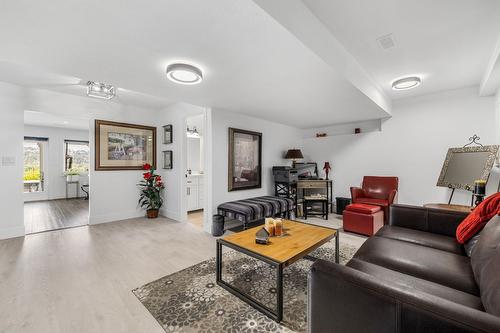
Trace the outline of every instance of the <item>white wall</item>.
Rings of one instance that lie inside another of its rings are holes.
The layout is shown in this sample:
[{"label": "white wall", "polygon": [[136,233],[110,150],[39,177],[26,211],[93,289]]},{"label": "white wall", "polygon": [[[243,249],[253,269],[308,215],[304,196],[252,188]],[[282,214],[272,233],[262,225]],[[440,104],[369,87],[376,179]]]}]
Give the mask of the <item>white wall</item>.
[{"label": "white wall", "polygon": [[[272,166],[277,165],[291,165],[290,161],[283,158],[287,150],[291,148],[298,147],[301,141],[302,134],[300,130],[292,127],[223,110],[212,110],[212,179],[213,183],[212,194],[212,214],[216,213],[216,208],[220,203],[252,197],[274,194],[274,183],[272,173]],[[258,189],[243,190],[228,192],[228,128],[230,127],[258,132],[262,132],[262,188]]]},{"label": "white wall", "polygon": [[14,85],[0,82],[0,181],[0,209],[1,213],[0,224],[0,239],[23,236],[25,232],[23,214],[23,198],[22,194],[23,174],[23,126],[24,116],[23,112],[24,108],[24,89]]},{"label": "white wall", "polygon": [[[482,144],[495,144],[496,127],[493,97],[478,97],[477,87],[473,87],[395,101],[393,105],[393,117],[385,121],[382,126],[382,131],[355,135],[344,135],[318,139],[304,139],[303,144],[303,152],[308,159],[322,163],[328,160],[332,166],[332,176],[334,180],[334,196],[350,196],[348,187],[360,185],[363,175],[375,175],[398,176],[400,180],[399,202],[418,205],[434,202],[446,203],[451,190],[435,186],[448,148],[463,146],[473,134],[480,135]],[[459,204],[470,204],[470,192],[457,190],[453,202]],[[498,183],[498,170],[495,170],[488,185],[489,194],[495,190]]]},{"label": "white wall", "polygon": [[[51,127],[24,125],[24,136],[43,137],[49,139],[48,144],[48,162],[46,179],[48,194],[48,200],[65,198],[66,184],[66,179],[64,175],[64,165],[65,151],[64,140],[70,140],[89,141],[89,131]],[[72,198],[75,193],[75,187],[73,184],[69,189],[69,194]],[[79,188],[79,196],[83,196],[85,194]],[[85,175],[81,174],[83,178]]]},{"label": "white wall", "polygon": [[[206,109],[201,107],[185,103],[176,103],[160,111],[156,124],[159,132],[158,140],[159,162],[159,167],[158,172],[164,180],[165,186],[165,201],[161,213],[170,218],[180,221],[185,220],[186,208],[182,199],[185,195],[185,176],[187,168],[187,154],[183,154],[183,150],[187,147],[186,126],[186,122],[188,117],[196,115],[202,115],[206,116]],[[173,169],[169,170],[160,169],[163,164],[162,150],[173,150]],[[173,127],[173,142],[167,145],[163,144],[163,137],[162,126],[171,124]]]},{"label": "white wall", "polygon": [[[90,200],[89,211],[90,209],[89,223],[93,224],[109,222],[125,219],[144,216],[146,212],[138,206],[139,191],[137,185],[142,176],[143,170],[103,171],[95,171],[95,128],[94,119],[92,119],[90,126],[91,168],[90,171]],[[109,120],[149,126],[156,126],[156,121],[158,114],[156,111],[134,106],[127,106],[121,105],[119,113],[112,117],[101,117],[100,120]],[[159,161],[157,153],[157,163],[161,162]],[[161,134],[159,129],[157,135]]]}]

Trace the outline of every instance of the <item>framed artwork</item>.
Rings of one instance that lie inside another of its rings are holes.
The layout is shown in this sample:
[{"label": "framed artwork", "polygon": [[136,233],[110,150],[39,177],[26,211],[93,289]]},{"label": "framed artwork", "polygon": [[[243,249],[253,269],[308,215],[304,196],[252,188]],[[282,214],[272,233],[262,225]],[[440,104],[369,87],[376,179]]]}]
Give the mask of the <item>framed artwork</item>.
[{"label": "framed artwork", "polygon": [[141,170],[144,163],[148,163],[156,168],[156,127],[146,126],[100,120],[95,120],[95,170],[99,171],[112,170]]},{"label": "framed artwork", "polygon": [[261,188],[261,182],[262,142],[262,133],[255,132],[233,128],[229,128],[229,145],[228,149],[229,153],[228,160],[228,191],[243,190],[248,189]]},{"label": "framed artwork", "polygon": [[173,152],[170,150],[166,151],[163,151],[163,169],[173,169]]},{"label": "framed artwork", "polygon": [[166,144],[171,144],[173,141],[173,129],[171,124],[163,126],[163,143]]}]

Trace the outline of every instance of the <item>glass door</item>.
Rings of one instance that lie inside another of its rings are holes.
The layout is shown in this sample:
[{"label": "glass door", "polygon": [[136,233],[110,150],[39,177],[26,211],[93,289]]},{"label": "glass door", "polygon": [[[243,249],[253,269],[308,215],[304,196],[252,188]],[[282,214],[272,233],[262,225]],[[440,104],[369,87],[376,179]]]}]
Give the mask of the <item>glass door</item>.
[{"label": "glass door", "polygon": [[38,200],[48,200],[48,195],[47,186],[45,178],[46,171],[45,169],[46,163],[45,158],[48,140],[41,138],[25,138],[23,147],[24,155],[24,165],[23,186],[25,197],[25,201]]}]

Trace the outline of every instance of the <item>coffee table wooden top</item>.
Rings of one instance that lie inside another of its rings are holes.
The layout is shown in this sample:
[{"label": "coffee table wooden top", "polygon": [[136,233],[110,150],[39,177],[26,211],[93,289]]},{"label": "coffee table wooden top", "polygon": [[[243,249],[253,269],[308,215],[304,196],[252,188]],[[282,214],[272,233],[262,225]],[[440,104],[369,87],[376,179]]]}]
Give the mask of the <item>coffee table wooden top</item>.
[{"label": "coffee table wooden top", "polygon": [[283,226],[286,234],[281,237],[270,237],[268,245],[260,244],[256,244],[255,240],[257,231],[264,226],[259,226],[223,237],[222,240],[247,250],[268,258],[278,263],[282,263],[288,265],[302,258],[315,249],[319,247],[335,237],[337,230],[288,220],[283,220]]}]

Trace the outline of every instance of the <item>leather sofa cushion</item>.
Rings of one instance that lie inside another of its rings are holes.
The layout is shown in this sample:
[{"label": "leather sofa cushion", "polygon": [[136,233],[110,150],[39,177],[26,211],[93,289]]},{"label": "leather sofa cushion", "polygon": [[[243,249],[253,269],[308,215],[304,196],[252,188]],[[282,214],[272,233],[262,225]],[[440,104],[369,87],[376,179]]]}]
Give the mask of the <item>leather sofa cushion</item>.
[{"label": "leather sofa cushion", "polygon": [[391,284],[397,285],[414,290],[420,291],[460,304],[477,310],[484,311],[480,298],[476,296],[439,284],[395,271],[357,259],[353,259],[348,262],[346,266],[350,267],[368,274],[373,277],[378,281],[383,282],[385,281]]},{"label": "leather sofa cushion", "polygon": [[390,205],[389,204],[388,200],[383,199],[367,198],[357,198],[354,203],[358,203],[372,205],[382,206],[386,207]]},{"label": "leather sofa cushion", "polygon": [[456,289],[475,295],[479,295],[479,290],[474,278],[469,258],[468,257],[404,241],[375,236],[368,239],[360,248],[355,255],[354,258],[375,264],[393,270]]},{"label": "leather sofa cushion", "polygon": [[367,214],[372,214],[377,212],[381,210],[380,206],[368,205],[369,204],[353,203],[355,204],[351,204],[346,207],[346,210]]},{"label": "leather sofa cushion", "polygon": [[496,215],[489,221],[481,232],[481,236],[471,254],[471,263],[475,278],[480,288],[482,301],[487,312],[500,317],[500,216]]},{"label": "leather sofa cushion", "polygon": [[375,236],[399,240],[408,242],[437,249],[462,255],[465,254],[463,246],[458,243],[454,237],[451,237],[412,229],[386,225],[380,229]]}]

